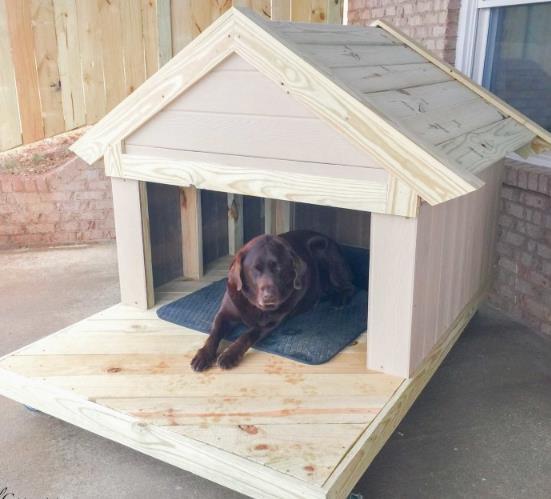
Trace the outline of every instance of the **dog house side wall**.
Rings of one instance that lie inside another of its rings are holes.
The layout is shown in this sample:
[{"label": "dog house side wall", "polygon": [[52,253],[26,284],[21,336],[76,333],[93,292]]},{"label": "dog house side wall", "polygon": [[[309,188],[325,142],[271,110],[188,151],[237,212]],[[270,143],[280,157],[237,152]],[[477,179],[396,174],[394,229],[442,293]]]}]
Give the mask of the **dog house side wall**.
[{"label": "dog house side wall", "polygon": [[465,306],[486,291],[492,271],[492,259],[496,228],[496,219],[503,167],[501,159],[479,175],[486,184],[475,192],[433,207],[426,203],[422,204],[418,218],[412,219],[389,215],[373,214],[371,225],[370,283],[368,325],[369,336],[368,351],[368,368],[407,377],[412,375],[461,314]]}]

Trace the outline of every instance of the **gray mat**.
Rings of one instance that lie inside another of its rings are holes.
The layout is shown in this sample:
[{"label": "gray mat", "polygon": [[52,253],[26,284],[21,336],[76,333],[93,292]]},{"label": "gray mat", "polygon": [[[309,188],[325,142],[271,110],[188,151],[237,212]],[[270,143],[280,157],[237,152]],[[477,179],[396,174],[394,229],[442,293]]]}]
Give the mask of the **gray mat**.
[{"label": "gray mat", "polygon": [[[306,364],[321,364],[329,360],[358,337],[367,327],[367,291],[358,289],[351,301],[345,306],[336,308],[328,301],[322,301],[309,311],[286,320],[261,341],[255,344],[254,348],[260,350],[282,356]],[[223,279],[193,293],[161,307],[157,311],[158,317],[169,322],[190,328],[207,334],[226,290],[226,279]],[[246,330],[246,326],[238,326],[225,339],[232,341]]]}]

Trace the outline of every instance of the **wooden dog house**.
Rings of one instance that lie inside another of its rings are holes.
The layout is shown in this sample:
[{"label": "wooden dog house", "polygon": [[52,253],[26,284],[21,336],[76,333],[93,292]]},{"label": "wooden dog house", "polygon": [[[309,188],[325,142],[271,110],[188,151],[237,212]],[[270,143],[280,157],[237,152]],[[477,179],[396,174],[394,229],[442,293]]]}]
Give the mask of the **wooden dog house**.
[{"label": "wooden dog house", "polygon": [[[0,394],[253,497],[345,498],[417,397],[484,298],[491,274],[495,223],[502,172],[502,159],[508,152],[549,146],[550,134],[386,24],[376,23],[370,28],[269,22],[245,10],[231,9],[83,136],[72,149],[90,164],[104,157],[107,175],[112,176],[122,303],[0,359]],[[252,350],[233,371],[194,373],[188,364],[205,335],[158,320],[155,308],[224,275],[229,255],[241,246],[247,230],[247,202],[263,209],[265,229],[272,232],[300,225],[300,206],[337,207],[345,219],[332,225],[352,227],[362,219],[364,245],[370,249],[368,332],[325,365],[309,366]],[[226,247],[205,260],[204,252],[220,225],[205,226],[205,219],[213,216],[208,190],[222,192]]]}]

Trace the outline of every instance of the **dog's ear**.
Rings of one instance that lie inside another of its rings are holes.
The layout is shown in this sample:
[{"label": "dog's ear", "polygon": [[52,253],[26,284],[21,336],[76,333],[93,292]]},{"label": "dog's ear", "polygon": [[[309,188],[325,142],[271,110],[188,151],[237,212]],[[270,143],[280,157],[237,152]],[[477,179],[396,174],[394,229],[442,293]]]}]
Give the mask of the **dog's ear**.
[{"label": "dog's ear", "polygon": [[307,265],[295,252],[291,250],[291,254],[293,262],[293,266],[295,274],[295,277],[293,283],[293,287],[297,290],[302,290],[304,277],[307,271]]},{"label": "dog's ear", "polygon": [[328,241],[326,237],[315,235],[308,239],[307,246],[311,254],[314,255],[319,252],[327,249],[328,245]]},{"label": "dog's ear", "polygon": [[234,285],[237,291],[241,291],[243,286],[242,277],[242,264],[245,253],[242,249],[235,256],[230,266],[228,273],[228,282],[233,285]]}]

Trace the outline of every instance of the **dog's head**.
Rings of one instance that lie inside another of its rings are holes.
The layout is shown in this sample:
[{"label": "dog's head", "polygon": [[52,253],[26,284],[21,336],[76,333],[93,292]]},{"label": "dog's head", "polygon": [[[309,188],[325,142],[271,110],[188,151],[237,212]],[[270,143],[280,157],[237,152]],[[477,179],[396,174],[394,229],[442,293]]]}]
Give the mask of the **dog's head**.
[{"label": "dog's head", "polygon": [[286,240],[276,236],[262,235],[253,239],[242,248],[236,255],[230,267],[228,275],[228,282],[244,295],[253,305],[264,311],[275,311],[288,299],[295,290],[302,289],[307,268],[305,262],[299,257]]}]

